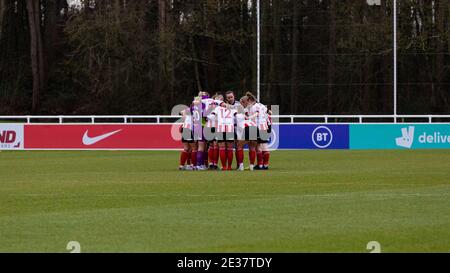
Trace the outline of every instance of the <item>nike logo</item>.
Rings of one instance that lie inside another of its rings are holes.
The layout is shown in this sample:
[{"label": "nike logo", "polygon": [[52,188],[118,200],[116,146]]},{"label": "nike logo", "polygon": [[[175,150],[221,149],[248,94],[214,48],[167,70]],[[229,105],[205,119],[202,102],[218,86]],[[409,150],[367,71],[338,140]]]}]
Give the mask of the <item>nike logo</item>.
[{"label": "nike logo", "polygon": [[84,145],[89,146],[97,143],[119,132],[123,130],[121,129],[119,130],[118,130],[108,133],[99,136],[93,137],[89,137],[88,135],[88,131],[87,129],[83,136],[82,141]]}]

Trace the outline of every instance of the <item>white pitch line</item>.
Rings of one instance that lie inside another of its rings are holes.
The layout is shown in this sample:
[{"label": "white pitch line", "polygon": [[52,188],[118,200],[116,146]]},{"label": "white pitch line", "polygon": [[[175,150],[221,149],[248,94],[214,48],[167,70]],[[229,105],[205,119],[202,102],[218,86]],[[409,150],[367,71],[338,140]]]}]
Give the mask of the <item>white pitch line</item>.
[{"label": "white pitch line", "polygon": [[66,197],[70,198],[81,197],[91,197],[106,198],[110,197],[114,198],[137,197],[141,198],[148,197],[196,197],[200,198],[205,197],[243,197],[266,198],[341,198],[358,197],[362,198],[367,197],[367,198],[374,197],[443,197],[450,196],[450,193],[360,193],[357,192],[353,193],[320,194],[289,195],[277,194],[273,195],[265,194],[250,194],[246,195],[232,194],[160,194],[79,194],[35,193],[13,194],[8,195],[12,197]]}]

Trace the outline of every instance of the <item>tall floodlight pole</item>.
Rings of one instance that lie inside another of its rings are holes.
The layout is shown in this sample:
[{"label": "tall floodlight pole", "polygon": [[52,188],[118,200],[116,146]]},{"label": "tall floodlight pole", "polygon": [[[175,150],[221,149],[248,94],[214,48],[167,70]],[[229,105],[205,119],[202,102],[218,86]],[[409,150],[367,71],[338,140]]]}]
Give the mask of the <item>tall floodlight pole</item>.
[{"label": "tall floodlight pole", "polygon": [[394,80],[393,93],[394,93],[393,108],[395,118],[395,122],[398,120],[396,119],[397,113],[397,0],[394,0],[393,3],[393,58],[394,56],[393,65]]},{"label": "tall floodlight pole", "polygon": [[261,41],[261,29],[260,22],[261,24],[260,9],[260,0],[256,0],[257,25],[257,73],[257,97],[258,101],[260,101],[261,81],[260,74],[261,76],[260,65],[261,67],[260,58],[260,51],[261,45],[260,47]]}]

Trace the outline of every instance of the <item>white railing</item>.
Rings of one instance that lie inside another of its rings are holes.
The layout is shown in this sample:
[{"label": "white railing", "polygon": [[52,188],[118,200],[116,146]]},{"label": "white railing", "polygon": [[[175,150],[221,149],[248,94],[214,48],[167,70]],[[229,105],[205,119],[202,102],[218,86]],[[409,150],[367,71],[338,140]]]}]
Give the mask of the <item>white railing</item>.
[{"label": "white railing", "polygon": [[[272,117],[275,123],[284,124],[319,123],[331,124],[336,123],[413,123],[450,123],[450,115],[362,115],[274,115]],[[107,123],[138,124],[142,123],[159,124],[171,124],[180,120],[181,116],[159,115],[104,115],[100,116],[94,115],[69,115],[47,116],[38,116],[24,115],[22,116],[0,116],[0,122],[6,122],[11,123],[13,122],[31,124],[35,123],[76,124],[91,123],[89,124]]]},{"label": "white railing", "polygon": [[[290,124],[303,123],[308,123],[310,122],[301,121],[299,122],[300,119],[305,120],[314,120],[314,123],[362,123],[406,123],[404,122],[413,123],[433,123],[437,122],[442,123],[450,123],[450,115],[280,115],[274,117],[280,119],[286,119],[290,121],[284,122],[280,121],[281,124],[286,123]],[[441,119],[441,121],[435,121],[436,119]],[[443,119],[447,121],[442,121]]]}]

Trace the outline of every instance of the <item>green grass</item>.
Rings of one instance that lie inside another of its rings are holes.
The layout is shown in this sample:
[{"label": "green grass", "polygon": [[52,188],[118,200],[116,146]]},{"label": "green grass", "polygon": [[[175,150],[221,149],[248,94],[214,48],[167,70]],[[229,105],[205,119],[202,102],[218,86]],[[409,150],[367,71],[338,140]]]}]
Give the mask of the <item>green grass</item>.
[{"label": "green grass", "polygon": [[279,151],[272,154],[272,170],[265,172],[177,172],[177,152],[0,152],[0,252],[66,252],[66,243],[73,240],[81,242],[81,252],[368,252],[365,247],[369,241],[380,241],[383,252],[450,252],[450,151]]}]

